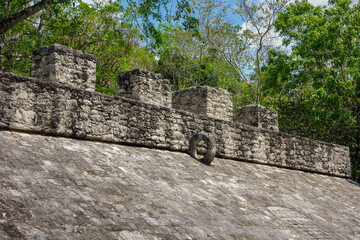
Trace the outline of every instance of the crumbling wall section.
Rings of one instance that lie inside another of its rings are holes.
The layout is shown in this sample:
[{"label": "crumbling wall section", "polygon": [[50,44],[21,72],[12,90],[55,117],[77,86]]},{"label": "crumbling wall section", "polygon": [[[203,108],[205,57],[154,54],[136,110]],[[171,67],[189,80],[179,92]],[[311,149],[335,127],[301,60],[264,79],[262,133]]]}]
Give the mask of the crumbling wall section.
[{"label": "crumbling wall section", "polygon": [[84,53],[59,44],[55,44],[48,47],[43,47],[38,49],[33,52],[33,61],[31,75],[33,77],[53,82],[61,83],[61,84],[86,90],[95,91],[96,75],[96,59],[94,55]]},{"label": "crumbling wall section", "polygon": [[51,83],[38,79],[24,77],[9,73],[0,72],[0,129],[22,130],[47,134],[120,143],[135,144],[141,146],[155,147],[187,152],[190,138],[197,133],[204,133],[213,137],[217,146],[217,156],[227,158],[256,162],[283,167],[327,174],[344,177],[350,177],[350,164],[349,151],[347,147],[326,143],[242,124],[216,118],[200,116],[187,112],[116,96],[115,97],[73,88],[69,86],[57,83]]},{"label": "crumbling wall section", "polygon": [[144,102],[163,106],[167,107],[171,107],[171,89],[169,80],[163,78],[161,74],[157,74],[144,70],[136,69],[131,71],[127,71],[119,73],[118,80],[118,95],[123,97],[135,99]]},{"label": "crumbling wall section", "polygon": [[216,118],[232,121],[233,113],[233,109],[232,96],[227,90],[219,88],[215,88],[204,86],[198,86],[173,92],[172,99],[172,107],[177,109],[194,113],[198,115],[206,116]]},{"label": "crumbling wall section", "polygon": [[236,109],[235,116],[236,114],[236,120],[237,122],[261,128],[269,129],[275,131],[279,131],[278,124],[278,114],[275,110],[259,105],[248,105]]}]

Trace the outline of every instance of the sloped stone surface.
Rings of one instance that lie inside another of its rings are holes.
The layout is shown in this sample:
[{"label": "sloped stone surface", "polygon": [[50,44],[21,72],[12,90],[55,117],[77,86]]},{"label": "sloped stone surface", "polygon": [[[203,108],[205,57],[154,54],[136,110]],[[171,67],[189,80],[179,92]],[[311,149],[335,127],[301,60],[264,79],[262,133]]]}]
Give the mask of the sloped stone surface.
[{"label": "sloped stone surface", "polygon": [[249,163],[220,159],[216,159],[211,166],[205,165],[182,153],[104,143],[5,131],[0,132],[0,239],[185,239],[360,239],[360,187],[350,183],[345,179]]}]

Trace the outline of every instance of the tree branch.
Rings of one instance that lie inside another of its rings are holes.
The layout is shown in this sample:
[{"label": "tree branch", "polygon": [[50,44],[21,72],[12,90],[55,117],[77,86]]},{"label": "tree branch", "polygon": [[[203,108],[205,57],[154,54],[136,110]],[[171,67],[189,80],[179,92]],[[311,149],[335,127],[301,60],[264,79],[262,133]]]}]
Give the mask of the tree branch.
[{"label": "tree branch", "polygon": [[0,51],[5,45],[5,44],[11,41],[17,41],[19,39],[20,35],[30,35],[30,32],[21,32],[17,34],[6,38],[3,40],[4,41],[0,43]]},{"label": "tree branch", "polygon": [[225,52],[218,47],[212,40],[213,39],[207,38],[211,45],[221,54],[234,70],[238,73],[240,77],[247,86],[248,84],[248,86],[254,97],[256,97],[256,93],[254,91],[252,86],[248,80],[247,79],[240,66],[239,67],[236,61],[235,62],[227,57]]},{"label": "tree branch", "polygon": [[[52,4],[53,4],[56,2],[54,0],[43,0],[39,2],[16,13],[9,17],[1,21],[0,22],[0,35],[2,35],[17,24],[18,23],[35,14],[41,10]],[[62,3],[66,0],[60,0],[55,3]]]}]

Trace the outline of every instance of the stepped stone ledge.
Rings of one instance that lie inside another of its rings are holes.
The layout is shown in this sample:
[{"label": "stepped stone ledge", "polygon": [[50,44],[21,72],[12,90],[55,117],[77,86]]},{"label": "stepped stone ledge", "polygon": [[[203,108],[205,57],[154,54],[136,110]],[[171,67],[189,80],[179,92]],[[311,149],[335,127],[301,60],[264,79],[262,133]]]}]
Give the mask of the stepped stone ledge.
[{"label": "stepped stone ledge", "polygon": [[[236,116],[241,122],[233,122],[230,113],[231,95],[224,90],[201,87],[188,90],[182,97],[177,93],[173,93],[172,99],[168,80],[164,80],[161,76],[142,70],[137,70],[119,74],[119,83],[120,87],[119,96],[109,96],[94,92],[96,71],[95,60],[93,56],[58,45],[54,45],[34,51],[33,77],[25,77],[10,73],[0,72],[0,128],[4,130],[18,130],[52,135],[128,144],[187,152],[189,148],[189,140],[196,134],[206,134],[215,140],[217,157],[241,160],[341,177],[350,177],[351,167],[348,147],[313,140],[278,132],[276,111],[259,108],[262,112],[270,112],[264,124],[254,124],[254,120],[261,120],[258,114],[253,114],[255,107],[250,112],[254,119],[246,122],[239,109]],[[228,99],[222,103],[213,97],[207,98],[212,92],[217,93],[221,92]],[[200,112],[192,111],[192,105],[200,102],[205,106]],[[180,102],[191,104],[185,108],[178,107]],[[199,101],[191,101],[191,95],[199,97]],[[224,112],[217,113],[216,108],[222,108]],[[195,90],[200,92],[194,95]]]}]

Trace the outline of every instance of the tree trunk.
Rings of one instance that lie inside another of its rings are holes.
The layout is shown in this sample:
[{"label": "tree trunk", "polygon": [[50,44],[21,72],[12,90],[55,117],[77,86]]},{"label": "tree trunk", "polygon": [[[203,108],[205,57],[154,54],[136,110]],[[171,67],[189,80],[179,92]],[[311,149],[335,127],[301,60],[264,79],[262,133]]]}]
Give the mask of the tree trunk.
[{"label": "tree trunk", "polygon": [[201,74],[202,58],[203,51],[202,50],[202,46],[200,46],[200,56],[198,70],[198,76],[196,86],[200,86],[201,80]]},{"label": "tree trunk", "polygon": [[[55,3],[54,0],[43,0],[39,2],[16,13],[9,17],[0,21],[0,35],[4,34],[18,23],[35,14],[41,10],[54,3]],[[65,1],[56,1],[56,3],[62,3]]]}]

